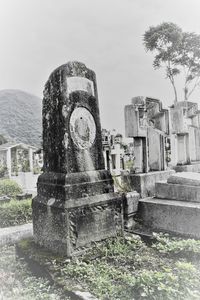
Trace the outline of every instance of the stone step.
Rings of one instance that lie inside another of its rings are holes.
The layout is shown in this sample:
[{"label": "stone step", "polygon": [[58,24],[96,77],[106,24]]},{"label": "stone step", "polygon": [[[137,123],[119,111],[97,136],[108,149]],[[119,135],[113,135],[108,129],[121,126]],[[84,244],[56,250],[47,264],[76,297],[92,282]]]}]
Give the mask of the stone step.
[{"label": "stone step", "polygon": [[199,162],[194,162],[188,165],[179,165],[174,167],[174,170],[177,172],[198,172],[199,174],[200,170],[200,162],[198,161]]},{"label": "stone step", "polygon": [[194,186],[178,184],[173,184],[165,182],[158,182],[156,183],[155,184],[155,197],[157,198],[175,200],[180,201],[199,202],[200,202],[200,186]]},{"label": "stone step", "polygon": [[179,234],[187,236],[196,238],[200,238],[200,203],[188,202],[169,200],[165,200],[157,198],[147,198],[139,200],[139,215],[142,220],[144,225],[156,231],[164,231],[176,234]]}]

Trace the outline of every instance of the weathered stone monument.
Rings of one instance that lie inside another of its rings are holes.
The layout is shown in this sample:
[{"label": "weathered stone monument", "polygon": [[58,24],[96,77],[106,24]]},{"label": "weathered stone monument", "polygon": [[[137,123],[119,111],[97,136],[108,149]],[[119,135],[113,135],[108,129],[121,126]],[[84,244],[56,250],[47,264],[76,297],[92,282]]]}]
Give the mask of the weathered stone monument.
[{"label": "weathered stone monument", "polygon": [[104,167],[98,99],[95,73],[82,63],[76,62],[70,62],[56,69],[50,76],[45,86],[43,104],[43,139],[44,161],[43,173],[38,180],[38,194],[33,200],[33,220],[34,238],[37,243],[57,253],[70,256],[80,252],[91,242],[101,240],[115,235],[123,230],[123,217],[122,198],[117,194],[113,192],[113,183],[111,175]]},{"label": "weathered stone monument", "polygon": [[167,109],[163,109],[161,101],[159,100],[146,97],[134,97],[132,100],[132,105],[125,105],[125,128],[126,136],[134,139],[134,152],[135,154],[134,169],[135,174],[130,174],[129,179],[135,190],[139,193],[141,197],[145,197],[154,195],[154,188],[156,180],[165,180],[173,171],[167,169],[167,148],[169,136],[169,113]]},{"label": "weathered stone monument", "polygon": [[200,113],[197,103],[186,101],[181,101],[174,106],[170,108],[171,126],[171,163],[175,170],[179,172],[184,171],[189,171],[200,172]]},{"label": "weathered stone monument", "polygon": [[181,234],[197,238],[200,238],[200,174],[193,172],[180,172],[171,176],[165,181],[157,182],[155,188],[155,198],[151,198],[141,199],[139,205],[139,214],[144,226],[145,226],[149,229],[160,231],[161,230],[171,232],[177,234]]}]

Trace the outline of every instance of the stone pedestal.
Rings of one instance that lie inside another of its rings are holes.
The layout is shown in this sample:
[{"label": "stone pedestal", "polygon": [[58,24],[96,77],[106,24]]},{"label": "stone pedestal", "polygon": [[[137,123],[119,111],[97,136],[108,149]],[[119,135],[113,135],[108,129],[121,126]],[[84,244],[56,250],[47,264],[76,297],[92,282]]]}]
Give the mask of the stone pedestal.
[{"label": "stone pedestal", "polygon": [[186,101],[180,101],[174,106],[170,108],[171,130],[171,164],[177,172],[183,172],[187,171],[191,172],[199,172],[200,168],[200,117],[199,119],[200,114],[197,103]]},{"label": "stone pedestal", "polygon": [[92,242],[101,240],[111,236],[115,236],[123,231],[123,211],[122,198],[114,192],[113,181],[109,172],[105,169],[102,149],[101,132],[97,90],[95,73],[87,68],[84,64],[77,62],[70,62],[56,69],[51,75],[45,86],[43,104],[43,127],[44,173],[38,178],[38,194],[33,200],[33,221],[34,237],[36,242],[52,251],[63,255],[72,256],[82,251]]},{"label": "stone pedestal", "polygon": [[127,229],[133,229],[133,228],[135,224],[134,218],[138,210],[138,205],[140,196],[137,192],[133,191],[135,192],[130,192],[124,193],[124,224]]},{"label": "stone pedestal", "polygon": [[157,182],[155,186],[155,190],[156,198],[149,198],[141,199],[139,203],[139,213],[144,225],[154,230],[160,231],[161,230],[193,237],[200,238],[200,173],[177,173],[169,177],[167,181]]},{"label": "stone pedestal", "polygon": [[173,170],[164,170],[166,171],[161,171],[153,172],[138,174],[132,174],[124,175],[123,180],[130,188],[138,192],[140,196],[142,198],[153,196],[155,195],[155,185],[157,181],[166,180],[170,176],[176,172]]}]

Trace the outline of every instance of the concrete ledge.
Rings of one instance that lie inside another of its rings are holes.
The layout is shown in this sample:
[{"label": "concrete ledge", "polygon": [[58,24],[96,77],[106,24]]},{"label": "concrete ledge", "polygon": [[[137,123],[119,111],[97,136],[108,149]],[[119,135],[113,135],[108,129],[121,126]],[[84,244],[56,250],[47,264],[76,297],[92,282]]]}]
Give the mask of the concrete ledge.
[{"label": "concrete ledge", "polygon": [[2,246],[8,244],[13,244],[19,241],[24,238],[31,237],[33,234],[33,230],[32,223],[28,223],[28,224],[3,228],[0,228],[0,246]]},{"label": "concrete ledge", "polygon": [[193,163],[189,165],[180,165],[173,167],[176,172],[195,172],[199,173],[200,171],[200,162],[196,162],[198,163]]},{"label": "concrete ledge", "polygon": [[157,182],[155,185],[155,192],[156,198],[166,199],[182,201],[196,202],[200,202],[200,186],[188,186],[177,184],[172,184],[165,182]]},{"label": "concrete ledge", "polygon": [[179,201],[158,199],[159,198],[148,198],[139,200],[139,212],[140,216],[143,221],[144,225],[147,226],[153,230],[160,230],[177,234],[181,234],[192,237],[196,238],[200,238],[200,203],[192,203]]},{"label": "concrete ledge", "polygon": [[131,188],[139,193],[141,198],[143,198],[156,195],[155,194],[155,183],[159,181],[166,180],[168,179],[168,177],[176,173],[175,172],[174,170],[166,170],[164,171],[159,171],[146,173],[136,174],[130,174],[126,176],[125,177],[125,182],[127,181],[128,184],[130,184]]}]

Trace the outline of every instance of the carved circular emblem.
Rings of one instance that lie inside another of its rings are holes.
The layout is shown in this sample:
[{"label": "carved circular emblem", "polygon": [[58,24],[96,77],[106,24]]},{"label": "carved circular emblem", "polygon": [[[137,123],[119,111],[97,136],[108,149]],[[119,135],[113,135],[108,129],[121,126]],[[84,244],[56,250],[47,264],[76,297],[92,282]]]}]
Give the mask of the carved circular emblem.
[{"label": "carved circular emblem", "polygon": [[92,115],[89,111],[89,110],[83,107],[77,107],[72,113],[70,119],[70,131],[72,139],[74,143],[78,148],[82,149],[86,149],[91,147],[94,141],[96,134],[96,127],[94,119]]}]

